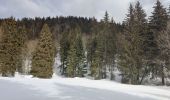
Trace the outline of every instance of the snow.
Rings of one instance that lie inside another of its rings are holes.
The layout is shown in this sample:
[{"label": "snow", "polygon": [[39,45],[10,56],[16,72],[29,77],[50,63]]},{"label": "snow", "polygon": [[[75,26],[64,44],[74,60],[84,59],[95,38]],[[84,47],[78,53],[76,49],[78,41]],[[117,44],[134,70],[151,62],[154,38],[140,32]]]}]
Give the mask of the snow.
[{"label": "snow", "polygon": [[32,76],[15,74],[17,75],[14,78],[0,77],[0,100],[170,100],[170,88],[168,87],[163,87],[159,86],[159,87],[154,86],[130,85],[121,84],[116,82],[105,80],[92,80],[84,78],[63,78],[54,74],[52,79],[44,79],[32,78]]}]

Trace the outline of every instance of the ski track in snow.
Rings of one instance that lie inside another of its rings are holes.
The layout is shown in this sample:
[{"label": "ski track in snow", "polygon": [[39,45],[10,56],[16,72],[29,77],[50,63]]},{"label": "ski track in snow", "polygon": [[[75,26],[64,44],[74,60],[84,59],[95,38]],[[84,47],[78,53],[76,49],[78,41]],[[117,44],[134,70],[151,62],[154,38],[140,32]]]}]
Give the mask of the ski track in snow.
[{"label": "ski track in snow", "polygon": [[170,100],[170,88],[168,87],[145,86],[139,85],[127,85],[114,82],[106,80],[92,80],[84,78],[64,78],[57,76],[55,76],[51,79],[46,79],[30,78],[30,76],[25,76],[17,75],[16,77],[12,78],[0,77],[0,100]]}]

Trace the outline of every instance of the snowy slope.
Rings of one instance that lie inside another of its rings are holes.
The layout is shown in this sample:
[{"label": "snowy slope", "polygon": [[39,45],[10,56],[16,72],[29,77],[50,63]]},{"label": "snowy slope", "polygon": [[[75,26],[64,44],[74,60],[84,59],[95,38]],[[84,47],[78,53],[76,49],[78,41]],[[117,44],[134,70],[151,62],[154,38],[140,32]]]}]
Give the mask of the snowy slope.
[{"label": "snowy slope", "polygon": [[64,78],[56,76],[55,76],[51,79],[46,79],[30,78],[30,76],[24,76],[18,75],[14,78],[8,78],[0,77],[0,100],[170,100],[170,88],[168,87],[160,87],[148,86],[144,86],[126,85],[118,83],[105,80],[91,80],[84,78]]}]

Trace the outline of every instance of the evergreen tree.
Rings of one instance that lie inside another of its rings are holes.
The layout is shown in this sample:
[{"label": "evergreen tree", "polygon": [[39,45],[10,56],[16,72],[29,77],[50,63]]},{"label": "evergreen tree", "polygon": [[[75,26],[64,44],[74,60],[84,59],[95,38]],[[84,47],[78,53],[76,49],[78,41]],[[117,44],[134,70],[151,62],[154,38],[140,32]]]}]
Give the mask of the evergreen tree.
[{"label": "evergreen tree", "polygon": [[70,47],[69,36],[70,33],[68,32],[63,32],[60,40],[60,52],[61,60],[61,64],[60,68],[61,66],[60,71],[63,76],[66,72],[67,62],[68,52]]},{"label": "evergreen tree", "polygon": [[109,23],[109,15],[107,11],[106,10],[105,15],[103,19],[103,20],[105,23]]},{"label": "evergreen tree", "polygon": [[125,22],[125,28],[124,33],[122,37],[123,40],[121,46],[122,44],[122,50],[119,58],[120,60],[119,65],[120,63],[120,68],[123,74],[123,79],[122,81],[133,84],[140,84],[142,80],[138,80],[141,78],[139,77],[143,77],[143,73],[145,70],[142,65],[143,65],[143,56],[144,58],[143,50],[143,46],[144,36],[146,28],[146,18],[145,20],[146,15],[139,2],[137,2],[134,9],[132,5],[130,5],[129,9],[129,13]]},{"label": "evergreen tree", "polygon": [[133,60],[133,54],[132,56],[133,50],[132,52],[133,46],[132,47],[133,43],[130,43],[134,41],[130,41],[134,33],[134,9],[132,5],[133,4],[130,4],[129,9],[129,13],[127,15],[126,21],[124,22],[125,26],[124,34],[118,36],[121,36],[121,40],[119,45],[121,45],[121,51],[119,55],[119,67],[120,65],[119,69],[121,70],[123,76],[122,78],[122,82],[126,83],[130,83],[130,81],[131,81],[133,77],[132,76],[134,73],[135,69],[134,69],[135,67],[133,66],[132,68]]},{"label": "evergreen tree", "polygon": [[103,41],[103,36],[102,38],[101,33],[99,33],[101,29],[100,30],[101,26],[102,25],[98,25],[94,24],[93,27],[92,34],[89,41],[88,40],[88,45],[87,52],[88,60],[91,74],[90,72],[90,75],[95,79],[101,79],[102,77],[102,72],[103,56],[103,51],[102,49],[104,48]]},{"label": "evergreen tree", "polygon": [[137,69],[136,67],[137,71],[137,84],[141,84],[143,80],[149,73],[149,69],[147,65],[145,63],[146,58],[145,51],[145,42],[147,38],[146,33],[147,35],[147,30],[148,26],[146,18],[146,14],[142,7],[142,6],[139,1],[138,1],[135,6],[134,16],[135,20],[135,24],[134,22],[135,26],[134,26],[135,28],[136,36],[135,36],[137,40],[135,45],[138,47],[136,47],[137,51],[136,52],[137,54],[135,60],[136,58]]},{"label": "evergreen tree", "polygon": [[19,24],[17,28],[17,36],[15,38],[18,45],[17,44],[18,50],[17,52],[19,53],[18,56],[19,54],[18,58],[15,59],[18,59],[18,64],[16,61],[17,65],[17,69],[16,70],[21,73],[23,72],[23,62],[24,58],[23,60],[24,52],[23,54],[25,47],[26,49],[26,44],[25,43],[27,39],[25,26],[24,26],[20,24]]},{"label": "evergreen tree", "polygon": [[88,55],[92,56],[91,57],[90,60],[91,58],[90,66],[91,76],[95,79],[102,79],[103,71],[103,67],[102,69],[103,63],[103,54],[104,50],[103,45],[103,41],[102,41],[100,36],[101,36],[99,33],[94,36],[92,41],[91,42],[91,46],[92,44],[91,50]]},{"label": "evergreen tree", "polygon": [[51,33],[49,28],[47,24],[44,24],[43,28],[42,29],[40,34],[40,38],[38,43],[34,54],[32,60],[32,66],[31,73],[34,77],[45,78],[51,78],[53,73],[53,66],[55,54],[55,47],[54,42],[52,37],[52,33]]},{"label": "evergreen tree", "polygon": [[14,76],[14,74],[16,70],[19,65],[20,59],[21,59],[20,56],[22,49],[21,49],[23,42],[22,38],[23,38],[20,32],[18,31],[17,33],[17,25],[16,21],[12,18],[8,18],[10,19],[6,19],[3,23],[2,26],[2,30],[3,34],[1,39],[0,48],[0,66],[1,70],[0,72],[2,75],[3,76]]},{"label": "evergreen tree", "polygon": [[167,10],[168,18],[169,21],[170,19],[170,4]]},{"label": "evergreen tree", "polygon": [[157,61],[157,64],[158,62],[160,68],[159,69],[159,75],[161,76],[162,80],[162,85],[166,85],[166,81],[165,78],[167,77],[167,73],[168,73],[170,69],[169,64],[170,66],[170,22],[168,22],[167,30],[160,32],[159,36],[158,34],[157,44],[158,42],[158,47],[160,51],[159,58]]},{"label": "evergreen tree", "polygon": [[[157,61],[158,60],[162,58],[159,58],[159,56],[161,52],[158,45],[157,41],[159,38],[159,34],[163,34],[162,31],[166,30],[167,26],[167,21],[168,19],[166,10],[163,6],[159,0],[157,0],[157,1],[154,7],[153,6],[154,10],[152,13],[152,17],[151,15],[149,25],[150,32],[147,34],[150,34],[150,44],[147,49],[148,54],[148,58],[150,62],[150,64],[152,68],[151,71],[152,69],[152,75],[155,76],[159,74],[160,73],[162,73],[162,69]],[[164,80],[162,76],[162,84],[164,84]]]},{"label": "evergreen tree", "polygon": [[88,59],[90,67],[91,75],[92,76],[96,79],[103,79],[107,77],[107,71],[109,71],[110,76],[112,76],[111,80],[112,78],[113,80],[113,73],[112,73],[114,65],[115,53],[116,50],[115,45],[115,36],[114,32],[111,27],[113,23],[110,23],[109,19],[109,15],[106,11],[103,21],[99,23],[101,24],[95,25],[94,24],[93,29],[91,39],[89,42],[88,50],[87,55],[88,55]]},{"label": "evergreen tree", "polygon": [[167,24],[167,14],[166,10],[163,6],[159,0],[157,0],[157,1],[154,7],[153,6],[154,10],[152,13],[152,16],[150,17],[150,21],[149,25],[152,32],[155,33],[156,36],[160,31],[165,30],[166,30]]},{"label": "evergreen tree", "polygon": [[67,67],[66,74],[67,72],[67,77],[75,77],[76,75],[76,68],[78,65],[77,66],[78,61],[77,63],[78,57],[77,59],[76,51],[75,42],[73,42],[73,43],[70,47],[70,49],[68,53],[67,62]]},{"label": "evergreen tree", "polygon": [[76,36],[76,53],[78,60],[78,65],[76,69],[76,75],[80,77],[82,77],[83,76],[85,72],[83,71],[85,71],[84,66],[85,68],[84,60],[85,62],[85,57],[83,43],[82,38],[82,34],[80,30],[80,28],[78,28],[75,30]]},{"label": "evergreen tree", "polygon": [[84,73],[83,74],[84,66],[84,51],[83,46],[81,33],[79,29],[76,29],[70,33],[74,33],[77,35],[75,36],[70,36],[73,37],[69,39],[71,39],[70,42],[70,48],[68,53],[67,64],[67,76],[69,77],[73,77],[77,76],[82,77]]},{"label": "evergreen tree", "polygon": [[[6,19],[3,24],[2,26],[3,30],[3,34],[4,33],[2,38],[1,45],[1,53],[0,55],[6,59],[2,60],[4,59],[0,60],[2,61],[2,70],[4,70],[4,73],[1,74],[4,76],[10,76],[12,75],[13,77],[15,70],[19,71],[19,70],[22,66],[22,57],[21,59],[22,52],[25,42],[26,38],[25,34],[26,34],[24,26],[21,25],[16,23],[16,21],[12,18],[8,19]],[[6,55],[5,57],[6,53],[8,53],[7,56]],[[9,60],[11,62],[8,62]],[[8,58],[8,61],[7,60]]]}]

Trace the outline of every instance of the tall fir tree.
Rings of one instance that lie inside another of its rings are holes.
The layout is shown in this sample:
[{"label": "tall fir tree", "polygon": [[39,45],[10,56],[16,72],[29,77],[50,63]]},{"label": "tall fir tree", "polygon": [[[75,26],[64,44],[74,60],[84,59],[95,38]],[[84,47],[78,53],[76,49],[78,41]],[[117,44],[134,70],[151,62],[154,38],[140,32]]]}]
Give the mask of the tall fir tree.
[{"label": "tall fir tree", "polygon": [[[68,52],[67,63],[67,70],[66,70],[68,78],[69,77],[82,77],[84,73],[83,71],[84,69],[84,52],[82,40],[82,36],[79,28],[74,29],[76,30],[72,30],[72,32],[70,32],[76,34],[76,36],[69,36],[73,38],[70,38],[70,48]],[[72,35],[71,33],[70,35]]]},{"label": "tall fir tree", "polygon": [[17,68],[16,67],[17,72],[23,73],[23,60],[24,60],[23,56],[25,56],[24,53],[23,53],[26,47],[27,36],[26,35],[26,29],[24,25],[20,24],[18,24],[17,27],[17,36],[14,38],[18,40],[16,41],[18,45],[17,44],[18,50],[18,54],[19,52],[18,56],[19,54],[18,58],[15,59],[18,59]]},{"label": "tall fir tree", "polygon": [[32,66],[31,73],[34,77],[45,78],[51,78],[53,73],[53,68],[55,53],[55,47],[54,42],[52,37],[52,33],[51,33],[49,28],[47,24],[44,24],[43,26],[40,34],[40,38],[35,51],[33,55],[32,62]]},{"label": "tall fir tree", "polygon": [[132,84],[140,84],[142,80],[139,79],[143,76],[143,72],[145,71],[142,65],[143,65],[143,58],[144,56],[143,51],[143,47],[144,35],[146,31],[146,26],[145,28],[147,22],[145,16],[146,18],[146,15],[140,4],[140,2],[137,2],[135,6],[135,8],[133,8],[132,3],[129,8],[129,13],[125,22],[125,28],[124,33],[122,37],[123,41],[122,42],[122,50],[120,54],[120,63],[119,61],[120,68],[123,74],[123,79],[122,81]]},{"label": "tall fir tree", "polygon": [[76,49],[75,44],[76,44],[74,41],[70,47],[68,54],[67,61],[67,70],[66,68],[67,77],[76,77],[76,68],[78,65],[77,66],[78,60],[76,53]]},{"label": "tall fir tree", "polygon": [[102,79],[103,71],[103,57],[104,51],[103,44],[103,40],[101,40],[101,34],[99,33],[97,34],[96,34],[91,42],[92,46],[92,51],[88,53],[91,53],[91,59],[90,68],[91,76],[95,79]]},{"label": "tall fir tree", "polygon": [[5,20],[4,21],[2,25],[2,30],[3,34],[1,38],[0,49],[0,67],[1,69],[0,73],[3,75],[1,76],[14,76],[15,72],[18,68],[20,65],[21,59],[20,57],[22,50],[23,45],[25,40],[24,41],[24,36],[22,35],[26,32],[17,31],[17,24],[15,20],[16,19],[10,18]]},{"label": "tall fir tree", "polygon": [[109,15],[107,11],[106,10],[105,15],[103,19],[103,20],[105,23],[109,23]]},{"label": "tall fir tree", "polygon": [[16,58],[18,53],[17,52],[17,47],[16,49],[17,43],[16,39],[15,41],[15,37],[17,34],[16,25],[16,21],[12,18],[8,19],[6,19],[2,24],[2,30],[3,34],[1,38],[0,49],[0,64],[1,72],[2,76],[14,76],[16,69],[17,66],[16,62],[17,64]]},{"label": "tall fir tree", "polygon": [[152,16],[150,16],[149,26],[150,26],[151,31],[155,33],[155,34],[160,31],[165,30],[166,30],[167,24],[167,16],[166,7],[165,9],[159,0],[157,0],[157,3],[156,1],[154,8],[153,6],[154,10],[152,13]]},{"label": "tall fir tree", "polygon": [[13,76],[15,71],[17,71],[21,72],[22,63],[22,59],[21,54],[22,56],[22,50],[23,50],[26,39],[26,34],[25,27],[23,25],[17,24],[17,22],[12,18],[8,18],[10,19],[7,19],[3,22],[2,27],[3,34],[1,39],[2,39],[0,44],[0,55],[2,59],[1,60],[1,66],[2,76]]},{"label": "tall fir tree", "polygon": [[[157,1],[154,7],[153,6],[154,10],[152,13],[152,16],[150,17],[149,28],[149,33],[151,38],[150,39],[150,43],[151,41],[152,45],[149,45],[148,48],[147,53],[148,51],[148,58],[151,63],[150,64],[152,68],[152,76],[155,77],[160,73],[162,73],[163,70],[161,66],[160,68],[160,65],[157,60],[162,59],[159,56],[161,52],[159,48],[159,46],[157,42],[157,41],[159,38],[159,34],[163,34],[162,31],[165,31],[167,27],[168,16],[166,10],[163,6],[159,0],[157,0]],[[162,77],[162,84],[164,84],[164,78]],[[164,75],[160,75],[162,76]]]},{"label": "tall fir tree", "polygon": [[168,18],[169,21],[170,19],[170,4],[167,10]]},{"label": "tall fir tree", "polygon": [[69,48],[70,48],[69,35],[70,34],[69,31],[65,31],[67,32],[63,32],[60,40],[60,50],[61,62],[60,71],[62,75],[65,75],[66,74],[67,60]]},{"label": "tall fir tree", "polygon": [[[109,75],[112,80],[113,78],[113,73],[112,73],[114,65],[114,57],[116,53],[114,52],[116,51],[115,44],[115,36],[114,32],[111,28],[113,23],[112,24],[109,20],[109,15],[106,10],[103,20],[98,25],[94,25],[93,28],[91,39],[91,41],[89,41],[88,52],[87,51],[88,58],[91,74],[95,79],[102,79],[107,77],[107,74],[112,74],[110,75]],[[109,73],[106,72],[110,71],[109,72]]]},{"label": "tall fir tree", "polygon": [[85,54],[83,45],[82,34],[79,27],[75,30],[76,36],[76,52],[77,50],[76,54],[78,59],[78,65],[76,69],[76,75],[80,77],[84,76],[85,70],[84,66],[85,68]]},{"label": "tall fir tree", "polygon": [[162,80],[162,85],[167,85],[166,79],[168,76],[168,74],[167,74],[170,70],[170,66],[169,68],[170,64],[170,22],[168,22],[167,28],[168,29],[161,32],[160,33],[158,36],[157,43],[158,43],[158,47],[160,51],[159,58],[157,61],[159,65],[160,69],[159,67],[159,76],[161,76]]},{"label": "tall fir tree", "polygon": [[135,22],[134,18],[135,20],[134,15],[134,8],[131,3],[129,7],[129,12],[128,12],[126,20],[124,22],[125,26],[124,33],[123,32],[122,37],[120,34],[119,36],[121,36],[121,37],[122,41],[120,41],[121,47],[121,51],[119,55],[119,60],[120,58],[119,63],[118,61],[120,67],[119,68],[121,71],[123,76],[122,77],[122,82],[126,83],[130,83],[133,78],[134,71],[136,70],[134,66],[132,66],[133,64],[133,54],[132,56],[133,50],[132,52],[133,47],[131,42],[132,42],[134,41],[130,41],[134,33],[134,22],[135,24],[134,20]]}]

